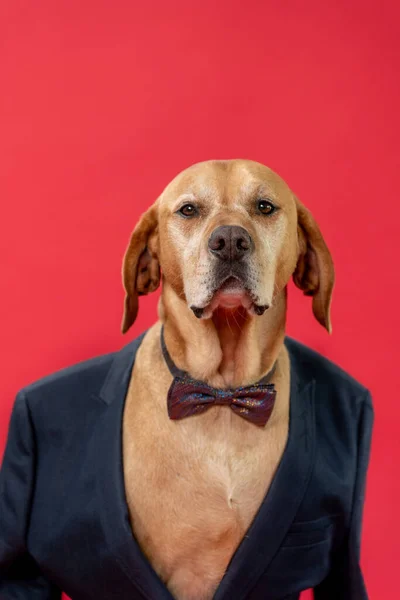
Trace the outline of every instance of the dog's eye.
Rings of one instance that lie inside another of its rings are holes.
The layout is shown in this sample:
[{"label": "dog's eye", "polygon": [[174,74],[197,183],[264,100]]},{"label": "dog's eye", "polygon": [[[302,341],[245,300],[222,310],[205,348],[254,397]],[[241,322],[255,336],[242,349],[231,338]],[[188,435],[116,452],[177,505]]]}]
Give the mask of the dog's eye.
[{"label": "dog's eye", "polygon": [[187,217],[192,217],[196,215],[197,214],[197,210],[193,205],[189,204],[186,204],[180,208],[178,212],[184,216]]},{"label": "dog's eye", "polygon": [[276,211],[276,207],[270,201],[266,200],[261,200],[257,202],[257,207],[258,209],[262,214],[269,215]]}]

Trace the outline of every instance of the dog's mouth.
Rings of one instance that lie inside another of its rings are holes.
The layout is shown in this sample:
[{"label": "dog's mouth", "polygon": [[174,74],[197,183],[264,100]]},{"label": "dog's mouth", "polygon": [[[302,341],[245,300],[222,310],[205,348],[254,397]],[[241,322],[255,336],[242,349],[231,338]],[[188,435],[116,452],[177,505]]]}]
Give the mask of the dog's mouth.
[{"label": "dog's mouth", "polygon": [[196,317],[206,319],[211,317],[217,308],[221,308],[225,310],[235,310],[242,307],[246,309],[249,314],[256,315],[262,315],[269,308],[268,305],[258,305],[256,299],[250,290],[245,284],[241,278],[233,276],[227,276],[214,291],[210,301],[206,306],[202,307],[190,306],[191,309]]}]

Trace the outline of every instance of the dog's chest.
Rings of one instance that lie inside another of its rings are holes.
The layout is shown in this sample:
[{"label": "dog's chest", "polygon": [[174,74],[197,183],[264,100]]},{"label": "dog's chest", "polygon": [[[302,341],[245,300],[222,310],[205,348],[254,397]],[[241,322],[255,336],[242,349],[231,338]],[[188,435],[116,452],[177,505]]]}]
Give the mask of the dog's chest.
[{"label": "dog's chest", "polygon": [[[287,424],[284,419],[268,430],[261,429],[237,416],[227,407],[213,407],[203,414],[176,422],[168,420],[165,403],[166,391],[154,385],[146,388],[133,378],[127,398],[124,419],[123,447],[125,487],[133,532],[142,550],[160,578],[178,600],[211,600],[237,547],[251,524],[267,491],[284,449],[287,433]],[[149,393],[158,400],[150,401]]]}]

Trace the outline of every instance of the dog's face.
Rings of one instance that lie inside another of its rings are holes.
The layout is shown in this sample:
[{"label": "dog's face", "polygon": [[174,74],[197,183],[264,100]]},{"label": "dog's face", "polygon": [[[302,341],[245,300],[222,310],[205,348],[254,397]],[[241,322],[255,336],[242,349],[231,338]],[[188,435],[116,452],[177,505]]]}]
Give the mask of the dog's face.
[{"label": "dog's face", "polygon": [[217,307],[232,309],[242,306],[253,316],[261,315],[269,308],[293,275],[295,282],[305,293],[314,296],[314,315],[329,330],[329,308],[334,276],[331,257],[317,226],[311,215],[296,198],[283,180],[267,167],[250,161],[233,160],[229,161],[211,161],[194,165],[180,174],[170,183],[156,202],[143,217],[133,233],[125,256],[123,272],[125,288],[127,292],[123,331],[128,329],[137,314],[137,296],[155,289],[159,285],[160,267],[164,278],[176,293],[184,299],[197,318],[209,319]]},{"label": "dog's face", "polygon": [[213,162],[195,165],[176,178],[160,198],[159,216],[160,258],[163,273],[176,292],[183,295],[196,316],[200,318],[209,318],[218,306],[233,308],[242,304],[251,314],[261,314],[274,302],[274,297],[286,284],[296,265],[297,259],[297,230],[295,202],[289,189],[281,179],[267,168],[252,162],[236,161],[232,162]]}]

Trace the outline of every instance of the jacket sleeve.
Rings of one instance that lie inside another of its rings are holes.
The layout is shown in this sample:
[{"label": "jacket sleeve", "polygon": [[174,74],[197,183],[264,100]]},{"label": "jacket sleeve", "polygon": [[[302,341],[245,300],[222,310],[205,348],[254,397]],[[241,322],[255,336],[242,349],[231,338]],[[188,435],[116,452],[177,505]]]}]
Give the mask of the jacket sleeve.
[{"label": "jacket sleeve", "polygon": [[370,392],[367,392],[362,404],[358,433],[358,445],[357,468],[350,521],[343,546],[338,551],[334,559],[331,571],[326,579],[314,589],[314,600],[364,600],[369,600],[360,565],[360,554],[363,508],[364,504],[367,471],[369,460],[374,415]]},{"label": "jacket sleeve", "polygon": [[26,540],[30,514],[30,508],[35,477],[35,439],[30,415],[24,392],[20,391],[17,395],[13,407],[4,457],[0,474],[0,600],[60,600],[61,592],[43,576],[34,560],[27,550]]}]

